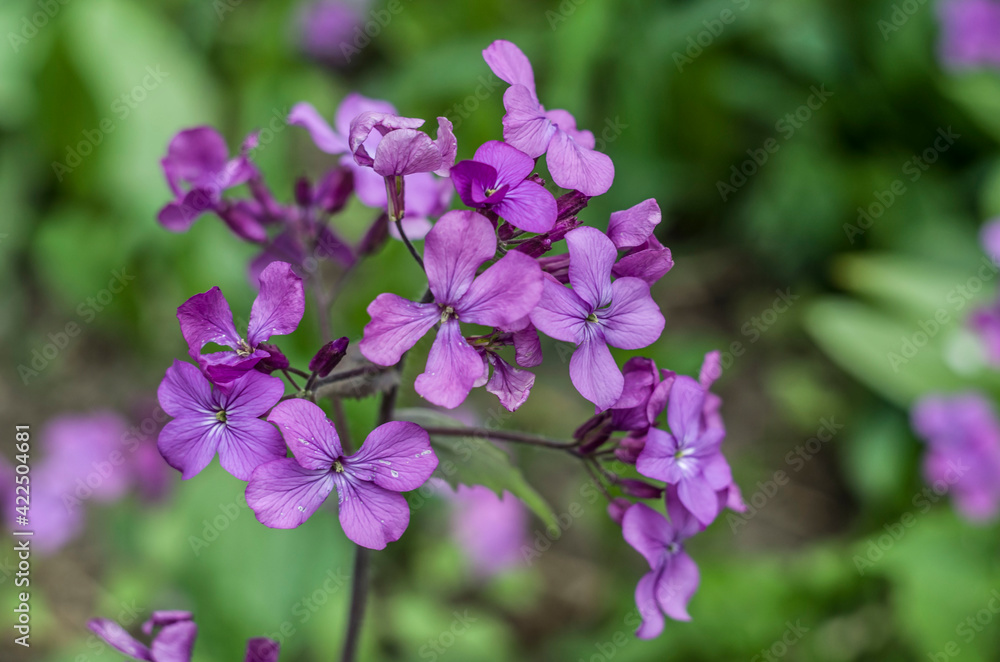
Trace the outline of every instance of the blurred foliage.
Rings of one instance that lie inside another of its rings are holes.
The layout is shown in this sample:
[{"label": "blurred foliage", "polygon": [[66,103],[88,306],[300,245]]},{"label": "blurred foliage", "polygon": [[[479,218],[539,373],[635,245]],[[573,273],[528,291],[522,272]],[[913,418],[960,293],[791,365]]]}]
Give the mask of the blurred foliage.
[{"label": "blurred foliage", "polygon": [[[484,140],[500,138],[501,96],[479,54],[494,38],[512,39],[533,59],[542,103],[574,112],[581,127],[593,129],[616,164],[616,185],[583,213],[586,222],[603,227],[609,213],[654,196],[665,212],[659,238],[674,251],[677,266],[653,291],[669,322],[662,341],[645,352],[664,367],[693,374],[708,349],[723,350],[728,456],[753,511],[746,519],[722,518],[689,546],[703,577],[689,624],[671,623],[657,642],[635,641],[632,591],[645,568],[597,503],[581,501],[582,470],[542,451],[511,449],[528,482],[558,515],[579,504],[585,511],[529,565],[492,579],[477,578],[448,534],[446,505],[435,497],[416,503],[407,536],[377,556],[375,590],[362,650],[369,660],[732,660],[762,655],[820,661],[925,659],[955,640],[964,660],[997,660],[998,630],[993,626],[965,641],[958,628],[985,607],[1000,582],[996,526],[974,528],[957,519],[945,500],[922,509],[917,445],[904,410],[922,392],[975,385],[1000,394],[997,378],[980,369],[962,322],[971,302],[958,309],[948,296],[978,270],[977,225],[1000,210],[1000,72],[943,72],[935,56],[935,7],[929,2],[887,37],[877,25],[892,13],[895,1],[591,0],[420,3],[407,0],[344,70],[327,71],[298,52],[292,0],[76,0],[64,4],[11,0],[0,6],[2,34],[19,33],[43,3],[59,8],[40,30],[0,56],[0,301],[0,351],[9,367],[0,383],[4,419],[39,423],[62,412],[113,406],[129,416],[149,405],[166,365],[186,352],[173,313],[185,298],[219,284],[239,317],[253,299],[245,268],[253,252],[207,216],[184,235],[167,234],[154,220],[169,193],[158,166],[170,137],[181,128],[211,123],[235,146],[250,130],[271,126],[272,135],[255,156],[272,188],[287,201],[296,177],[321,174],[333,161],[280,121],[294,102],[308,100],[329,116],[349,90],[391,100],[405,116],[449,116],[456,124],[461,159]],[[324,511],[296,531],[267,531],[246,510],[239,482],[214,467],[154,506],[125,502],[93,513],[87,535],[54,557],[35,560],[36,661],[84,662],[116,659],[84,629],[86,618],[165,608],[192,608],[200,626],[195,661],[240,659],[246,638],[268,634],[283,639],[282,661],[330,659],[341,644],[351,553],[332,513]],[[336,332],[358,338],[370,299],[383,290],[412,295],[415,268],[395,243],[361,267],[332,319]],[[531,398],[509,425],[563,438],[590,413],[558,363],[542,371]],[[85,331],[25,384],[16,371],[71,320]],[[894,369],[888,355],[944,307],[950,318],[916,355]],[[845,427],[801,466],[788,458],[830,418]],[[121,268],[135,280],[94,316],[85,306]],[[941,129],[960,136],[925,171],[911,161],[933,145]],[[346,236],[357,239],[372,213],[354,204],[338,219]],[[320,339],[305,332],[282,345],[294,362],[306,362]],[[356,438],[363,437],[375,415],[373,402],[359,402],[347,410]],[[892,194],[892,201],[864,227],[858,214]],[[786,313],[772,308],[779,291],[798,297]],[[494,404],[486,394],[475,394],[466,414]],[[529,536],[546,543],[544,524],[535,518]],[[994,278],[974,298],[986,299],[997,290]],[[810,108],[816,89],[831,95]],[[779,470],[791,481],[773,489]],[[21,655],[2,642],[3,657]],[[316,328],[310,310],[302,328]]]}]

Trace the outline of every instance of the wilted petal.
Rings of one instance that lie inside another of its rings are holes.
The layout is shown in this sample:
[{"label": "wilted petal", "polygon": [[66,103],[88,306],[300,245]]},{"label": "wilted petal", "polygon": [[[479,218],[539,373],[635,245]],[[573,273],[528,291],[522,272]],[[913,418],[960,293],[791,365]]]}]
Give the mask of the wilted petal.
[{"label": "wilted petal", "polygon": [[557,130],[549,146],[547,160],[550,173],[554,182],[562,188],[579,191],[591,197],[603,194],[611,187],[614,179],[614,167],[610,158],[604,154],[580,145],[565,132]]},{"label": "wilted petal", "polygon": [[350,126],[349,139],[349,148],[354,157],[355,161],[358,165],[371,167],[374,162],[367,150],[365,144],[373,130],[377,130],[383,137],[388,133],[395,130],[416,129],[423,125],[424,120],[413,118],[407,118],[385,113],[373,111],[365,111],[353,119]]},{"label": "wilted petal", "polygon": [[489,220],[474,211],[456,210],[444,214],[427,236],[425,242],[424,260],[430,289],[438,303],[454,304],[463,296],[472,284],[476,271],[481,264],[494,256],[496,249],[496,239],[493,227]]},{"label": "wilted petal", "polygon": [[507,112],[503,119],[503,135],[506,142],[532,158],[536,158],[545,152],[558,130],[545,115],[533,92],[523,85],[513,85],[504,93],[504,105]]},{"label": "wilted petal", "polygon": [[566,234],[566,240],[570,256],[569,279],[576,294],[595,309],[612,304],[613,294],[611,279],[611,271],[617,257],[617,252],[611,240],[600,230],[590,227],[580,227]]},{"label": "wilted petal", "polygon": [[576,343],[580,342],[586,325],[585,321],[591,310],[583,300],[573,291],[565,287],[547,275],[543,280],[542,295],[537,305],[530,313],[532,324],[543,333],[557,340]]},{"label": "wilted petal", "polygon": [[652,233],[661,220],[661,211],[655,199],[650,198],[626,210],[611,213],[608,229],[608,236],[618,249],[632,248],[643,244]]},{"label": "wilted petal", "polygon": [[202,348],[209,343],[228,346],[234,349],[239,346],[241,339],[234,326],[232,313],[228,303],[218,287],[213,287],[207,292],[193,296],[178,308],[177,315],[182,334],[188,345],[191,356],[197,359]]},{"label": "wilted petal", "polygon": [[417,489],[428,480],[438,464],[438,459],[431,448],[429,436],[419,425],[408,422],[389,422],[378,427],[370,433],[358,452],[344,460],[345,470],[361,480],[371,481],[383,488],[399,492]]},{"label": "wilted petal", "polygon": [[595,404],[600,412],[612,407],[620,396],[624,385],[624,378],[609,350],[603,337],[598,334],[591,334],[575,351],[570,360],[569,372],[572,382],[583,397]]},{"label": "wilted petal", "polygon": [[431,172],[439,169],[442,163],[441,152],[431,138],[421,131],[410,129],[394,130],[383,137],[377,148],[372,166],[375,172],[384,177],[403,176],[421,172]]},{"label": "wilted petal", "polygon": [[268,416],[268,421],[276,425],[287,445],[301,466],[311,470],[329,470],[333,464],[343,453],[338,433],[321,408],[311,402],[301,399],[292,399],[279,403]]},{"label": "wilted petal", "polygon": [[462,321],[489,326],[505,326],[525,317],[534,309],[542,294],[542,272],[536,260],[520,252],[510,252],[478,276],[461,299],[452,305]]},{"label": "wilted petal", "polygon": [[483,363],[477,352],[467,343],[462,334],[459,322],[452,318],[441,325],[429,354],[425,371],[416,378],[414,385],[416,392],[435,405],[449,409],[455,408],[465,400],[476,381],[482,373]]},{"label": "wilted petal", "polygon": [[362,354],[369,360],[377,364],[388,366],[398,362],[403,353],[415,345],[440,319],[440,311],[434,303],[423,304],[410,301],[393,294],[382,293],[368,306],[367,311],[372,320],[365,326],[364,335],[358,346]]},{"label": "wilted petal", "polygon": [[457,153],[457,140],[453,132],[453,126],[450,120],[444,117],[438,117],[438,131],[435,141],[435,145],[439,153],[441,160],[441,166],[434,172],[441,177],[447,177],[450,169],[454,164]]},{"label": "wilted petal", "polygon": [[129,657],[147,662],[153,662],[151,651],[144,645],[136,640],[121,626],[112,620],[100,618],[88,621],[87,627],[99,637],[116,650]]},{"label": "wilted petal", "polygon": [[612,274],[616,277],[632,277],[639,278],[651,285],[658,281],[664,275],[671,270],[674,264],[670,248],[659,246],[637,251],[624,256],[616,263],[612,270]]},{"label": "wilted petal", "polygon": [[252,473],[246,491],[247,504],[261,523],[270,528],[289,529],[300,526],[317,510],[334,488],[335,480],[330,470],[309,470],[302,467],[294,458],[283,458],[261,465]]},{"label": "wilted petal", "polygon": [[491,353],[489,361],[493,366],[493,373],[486,385],[486,390],[498,397],[502,405],[509,411],[514,411],[522,405],[527,399],[536,377],[531,373],[514,368],[498,357]]},{"label": "wilted petal", "polygon": [[348,538],[357,544],[371,549],[382,550],[388,543],[399,539],[408,526],[410,514],[408,504],[403,496],[397,492],[387,490],[370,482],[353,479],[346,474],[335,474],[339,499],[339,516],[342,527]]},{"label": "wilted petal", "polygon": [[515,350],[515,360],[518,365],[522,367],[534,367],[540,365],[543,359],[542,353],[541,344],[537,331],[530,323],[522,329],[513,333],[512,339]]},{"label": "wilted petal", "polygon": [[274,426],[257,418],[236,418],[231,416],[221,430],[218,452],[220,464],[228,473],[241,480],[247,481],[255,469],[265,463],[285,457],[286,451],[282,436]]},{"label": "wilted petal", "polygon": [[305,298],[302,279],[293,272],[290,264],[283,262],[273,262],[264,269],[259,280],[260,288],[259,293],[252,306],[248,334],[248,342],[253,347],[274,335],[288,335],[296,329],[304,314]]},{"label": "wilted petal", "polygon": [[535,85],[533,71],[530,62],[523,52],[514,43],[504,40],[496,40],[483,51],[484,60],[495,75],[510,85],[524,85],[530,92],[535,97]]},{"label": "wilted petal", "polygon": [[625,349],[639,349],[649,346],[659,338],[665,325],[665,320],[659,308],[650,295],[649,286],[644,282],[636,278],[620,278],[611,283],[612,298],[610,308],[597,311],[598,318],[602,320],[602,325],[606,341],[613,346]]},{"label": "wilted petal", "polygon": [[555,199],[551,193],[538,183],[524,180],[521,184],[508,190],[502,201],[494,206],[494,211],[512,225],[528,232],[537,233],[547,232],[554,227],[557,216],[557,205]]}]

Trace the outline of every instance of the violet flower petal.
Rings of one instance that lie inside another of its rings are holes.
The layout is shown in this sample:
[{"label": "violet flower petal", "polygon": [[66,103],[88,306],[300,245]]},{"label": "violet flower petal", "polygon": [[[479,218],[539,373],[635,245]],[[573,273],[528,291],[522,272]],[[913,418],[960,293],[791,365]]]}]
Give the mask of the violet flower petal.
[{"label": "violet flower petal", "polygon": [[416,392],[430,402],[443,408],[452,409],[461,404],[466,398],[483,371],[483,363],[477,352],[464,340],[459,322],[453,318],[441,324],[429,354],[425,371],[415,379],[414,388]]},{"label": "violet flower petal", "polygon": [[272,262],[262,272],[259,280],[260,288],[259,293],[252,306],[247,339],[252,348],[274,335],[286,335],[292,333],[298,326],[304,313],[305,297],[302,279],[293,272],[290,264],[283,262]]},{"label": "violet flower petal", "polygon": [[444,214],[427,236],[425,242],[424,261],[430,288],[438,303],[449,305],[457,302],[471,286],[477,270],[482,263],[493,257],[496,251],[496,239],[492,224],[483,216],[473,211],[457,210]]},{"label": "violet flower petal", "polygon": [[574,352],[570,360],[569,370],[571,381],[583,397],[595,404],[600,412],[612,407],[620,396],[624,385],[624,378],[609,350],[603,337],[598,332],[585,339]]},{"label": "violet flower petal", "polygon": [[156,662],[190,662],[193,648],[198,629],[196,624],[192,621],[180,621],[164,627],[153,640],[151,648],[152,659]]},{"label": "violet flower petal", "polygon": [[665,320],[658,305],[653,301],[647,284],[638,278],[619,278],[611,284],[612,298],[610,308],[597,311],[597,316],[602,322],[603,333],[608,343],[615,347],[632,350],[646,347],[658,340],[665,326]]},{"label": "violet flower petal", "polygon": [[376,428],[370,433],[357,453],[344,459],[345,470],[360,479],[371,481],[380,487],[399,492],[417,489],[428,480],[438,464],[438,459],[431,448],[429,436],[420,426],[409,422],[389,422]]},{"label": "violet flower petal", "polygon": [[382,293],[366,309],[372,320],[364,327],[364,336],[357,346],[365,358],[379,365],[390,366],[398,362],[403,353],[415,345],[440,319],[440,311],[437,305],[430,303],[425,304],[412,302],[394,294]]},{"label": "violet flower petal", "polygon": [[501,404],[509,411],[514,411],[526,402],[536,378],[532,373],[514,368],[500,358],[490,353],[489,360],[493,367],[493,373],[486,385],[486,390],[499,398]]},{"label": "violet flower petal", "polygon": [[532,181],[523,181],[521,184],[507,191],[502,201],[494,206],[494,211],[500,216],[519,229],[534,233],[544,233],[549,231],[554,227],[557,216],[557,204],[552,194],[542,186]]},{"label": "violet flower petal", "polygon": [[228,473],[241,480],[247,481],[257,467],[273,460],[284,458],[286,451],[281,435],[273,425],[257,418],[239,418],[231,416],[219,432],[218,453],[220,464]]},{"label": "violet flower petal", "polygon": [[523,52],[513,43],[505,40],[496,40],[483,51],[483,57],[490,69],[502,80],[511,85],[524,85],[535,97],[535,86],[533,70],[529,60]]},{"label": "violet flower petal", "polygon": [[294,458],[285,458],[272,461],[257,467],[251,475],[246,491],[247,504],[261,523],[270,528],[285,529],[296,528],[305,522],[323,503],[335,486],[334,474],[328,468],[324,470],[311,470],[303,468]]},{"label": "violet flower petal", "polygon": [[152,654],[149,648],[136,640],[119,624],[109,619],[98,618],[89,621],[87,627],[114,649],[129,657],[146,662],[153,662]]},{"label": "violet flower petal", "polygon": [[661,221],[661,212],[658,204],[655,199],[650,198],[626,210],[611,213],[607,234],[618,249],[632,248],[643,244]]},{"label": "violet flower petal", "polygon": [[341,457],[343,452],[338,433],[321,408],[309,401],[300,399],[291,399],[280,403],[273,408],[267,420],[276,425],[296,460],[303,468],[311,470],[330,470],[335,460]]},{"label": "violet flower petal", "polygon": [[503,326],[514,323],[528,315],[534,309],[542,294],[542,272],[536,260],[520,252],[510,252],[479,275],[461,298],[452,305],[462,321],[489,326]]},{"label": "violet flower petal", "polygon": [[333,474],[336,480],[339,499],[339,518],[343,529],[348,538],[357,544],[371,549],[382,550],[388,543],[399,539],[405,531],[409,523],[410,513],[407,501],[401,494],[380,487],[370,482],[354,479],[345,474]]},{"label": "violet flower petal", "polygon": [[547,276],[543,278],[543,290],[537,306],[530,313],[531,322],[538,330],[554,339],[577,344],[583,336],[587,317],[591,311],[587,304],[572,290],[565,287],[552,278]]},{"label": "violet flower petal", "polygon": [[617,252],[611,240],[601,231],[592,227],[580,227],[566,234],[566,239],[570,255],[569,278],[575,293],[584,301],[591,305],[592,309],[601,308],[611,303],[613,294],[611,279],[611,270],[617,258]]},{"label": "violet flower petal", "polygon": [[533,159],[545,153],[558,130],[545,114],[531,90],[522,85],[512,85],[504,94],[504,105],[507,112],[503,119],[503,135],[506,142]]},{"label": "violet flower petal", "polygon": [[178,308],[177,315],[182,334],[186,341],[192,358],[199,359],[201,350],[208,343],[223,345],[235,349],[239,346],[241,339],[235,328],[230,307],[220,289],[216,286],[204,293],[195,295],[190,298]]},{"label": "violet flower petal", "polygon": [[554,182],[562,188],[579,191],[591,197],[603,194],[611,187],[614,179],[614,166],[612,160],[606,155],[581,145],[564,131],[556,131],[548,147],[547,163]]},{"label": "violet flower petal", "polygon": [[247,645],[244,662],[278,662],[280,650],[280,645],[277,641],[267,638],[252,638],[248,640]]},{"label": "violet flower petal", "polygon": [[337,133],[312,105],[306,102],[301,102],[293,106],[288,116],[288,124],[302,126],[308,131],[314,143],[321,151],[332,154],[342,154],[349,151],[346,135]]}]

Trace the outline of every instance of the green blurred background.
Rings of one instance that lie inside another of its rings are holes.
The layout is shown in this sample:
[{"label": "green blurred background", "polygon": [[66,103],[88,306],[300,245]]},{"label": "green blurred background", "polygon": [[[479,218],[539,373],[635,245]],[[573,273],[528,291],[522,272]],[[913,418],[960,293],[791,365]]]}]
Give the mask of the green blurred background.
[{"label": "green blurred background", "polygon": [[[253,297],[245,267],[254,250],[207,216],[183,236],[166,233],[154,219],[169,194],[158,164],[173,133],[201,123],[217,127],[232,145],[305,99],[329,116],[349,90],[389,100],[406,116],[452,118],[464,159],[484,140],[499,139],[503,85],[470,112],[455,108],[494,80],[479,54],[495,38],[514,40],[532,59],[543,104],[568,109],[599,136],[616,166],[615,185],[584,212],[583,221],[604,228],[609,213],[655,196],[665,215],[657,235],[674,253],[676,267],[653,290],[668,320],[661,342],[644,352],[664,367],[692,374],[707,350],[723,349],[726,369],[718,387],[729,432],[725,448],[745,497],[763,504],[742,521],[722,518],[688,546],[703,575],[688,624],[671,623],[656,642],[632,638],[633,589],[645,568],[599,505],[580,500],[586,477],[578,466],[543,451],[513,449],[527,476],[559,514],[580,503],[586,511],[533,563],[486,580],[478,579],[448,532],[446,504],[435,498],[415,510],[405,538],[375,557],[375,589],[361,655],[367,660],[763,660],[913,660],[926,659],[955,640],[962,660],[1000,660],[995,622],[966,642],[955,628],[984,608],[1000,584],[997,526],[966,525],[943,500],[925,512],[912,499],[921,492],[920,445],[909,431],[906,407],[922,392],[976,385],[1000,392],[996,378],[983,371],[958,315],[918,356],[895,370],[886,357],[978,269],[977,226],[1000,211],[1000,72],[944,72],[936,56],[936,8],[928,1],[888,35],[878,25],[893,13],[894,2],[795,0],[416,2],[406,1],[346,68],[334,71],[302,56],[293,1],[51,0],[58,10],[33,37],[0,48],[0,296],[3,300],[0,399],[5,420],[41,424],[59,414],[110,408],[137,419],[150,407],[166,366],[186,353],[173,312],[187,297],[219,284],[236,311],[247,310]],[[86,618],[190,607],[201,626],[194,660],[241,660],[245,639],[286,630],[282,661],[333,660],[339,650],[349,591],[326,579],[350,572],[352,552],[332,513],[324,510],[295,532],[266,530],[241,504],[242,484],[214,466],[151,506],[134,499],[89,509],[86,532],[54,556],[34,558],[34,646],[27,658],[3,636],[2,658],[60,662],[117,660],[88,636]],[[558,363],[541,371],[532,395],[510,426],[564,438],[590,413]],[[336,333],[359,338],[366,303],[380,291],[410,292],[415,272],[395,242],[363,268],[332,319]],[[287,202],[296,177],[321,174],[334,161],[314,148],[304,131],[275,121],[273,139],[254,154],[270,186]],[[27,385],[16,371],[123,267],[136,277]],[[115,126],[69,173],[52,168],[106,118]],[[3,35],[19,34],[40,3],[10,0],[0,8]],[[940,129],[960,136],[914,181],[906,163],[933,145]],[[832,440],[799,464],[788,455],[831,422],[838,426]],[[306,330],[281,345],[300,364],[309,359],[319,335]],[[346,236],[358,239],[373,213],[354,205],[338,221]],[[204,537],[207,521],[239,509],[210,545],[194,553],[190,537]],[[865,228],[857,211],[884,199],[897,179],[906,188]],[[160,78],[132,108],[115,101],[141,83],[151,68]],[[374,402],[348,406],[357,439],[374,416]],[[772,152],[744,183],[729,178],[768,144]],[[469,399],[470,413],[496,403],[481,392]],[[898,540],[890,538],[906,512],[917,519]],[[446,634],[464,615],[474,620],[455,637]],[[782,291],[794,303],[782,313],[773,306]],[[4,572],[5,601],[13,602],[11,576]],[[996,286],[989,281],[975,299],[989,299]],[[316,328],[311,307],[302,328]],[[529,536],[545,529],[533,519]]]}]

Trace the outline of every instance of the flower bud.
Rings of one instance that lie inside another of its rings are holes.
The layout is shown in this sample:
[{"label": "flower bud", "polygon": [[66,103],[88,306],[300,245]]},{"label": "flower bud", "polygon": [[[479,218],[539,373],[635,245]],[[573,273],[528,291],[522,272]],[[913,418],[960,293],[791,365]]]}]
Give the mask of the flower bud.
[{"label": "flower bud", "polygon": [[341,361],[345,356],[349,341],[347,337],[342,337],[324,345],[314,357],[310,360],[309,369],[320,377],[326,377]]}]

